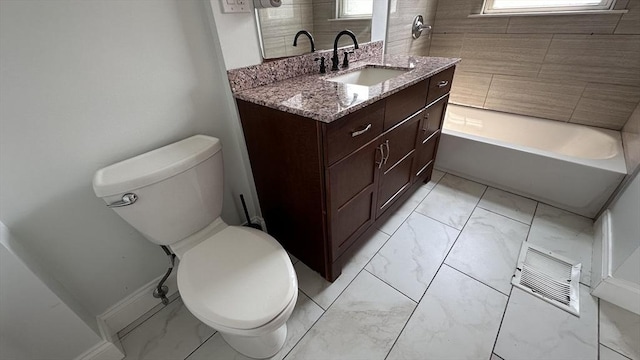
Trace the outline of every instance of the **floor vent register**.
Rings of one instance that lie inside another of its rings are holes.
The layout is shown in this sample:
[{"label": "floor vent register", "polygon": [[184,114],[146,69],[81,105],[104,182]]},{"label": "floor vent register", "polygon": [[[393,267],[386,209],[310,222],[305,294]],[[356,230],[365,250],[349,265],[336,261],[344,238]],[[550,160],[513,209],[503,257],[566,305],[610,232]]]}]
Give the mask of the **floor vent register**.
[{"label": "floor vent register", "polygon": [[512,279],[513,285],[558,307],[574,315],[579,317],[579,287],[581,264],[547,250],[539,246],[524,242],[521,249],[515,274]]}]

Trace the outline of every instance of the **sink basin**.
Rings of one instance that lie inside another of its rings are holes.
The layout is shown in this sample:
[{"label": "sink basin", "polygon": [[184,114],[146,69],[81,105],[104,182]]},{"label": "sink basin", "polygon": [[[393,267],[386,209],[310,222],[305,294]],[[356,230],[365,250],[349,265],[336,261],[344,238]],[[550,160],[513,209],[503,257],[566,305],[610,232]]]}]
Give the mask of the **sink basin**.
[{"label": "sink basin", "polygon": [[403,74],[409,70],[370,67],[365,67],[365,68],[347,73],[345,74],[325,79],[325,80],[335,82],[346,84],[351,84],[365,86],[371,86],[385,81],[392,78]]}]

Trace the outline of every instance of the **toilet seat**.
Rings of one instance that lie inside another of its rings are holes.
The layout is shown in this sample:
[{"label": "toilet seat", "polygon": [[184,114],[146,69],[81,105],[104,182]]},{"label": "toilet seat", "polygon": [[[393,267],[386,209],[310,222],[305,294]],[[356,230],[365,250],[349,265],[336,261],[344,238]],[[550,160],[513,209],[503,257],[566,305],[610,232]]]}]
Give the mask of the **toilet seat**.
[{"label": "toilet seat", "polygon": [[286,252],[276,240],[264,232],[244,227],[229,226],[190,249],[182,256],[178,270],[177,283],[184,303],[195,316],[210,326],[239,330],[246,330],[258,328],[268,324],[288,309],[297,296],[297,279],[291,262]]}]

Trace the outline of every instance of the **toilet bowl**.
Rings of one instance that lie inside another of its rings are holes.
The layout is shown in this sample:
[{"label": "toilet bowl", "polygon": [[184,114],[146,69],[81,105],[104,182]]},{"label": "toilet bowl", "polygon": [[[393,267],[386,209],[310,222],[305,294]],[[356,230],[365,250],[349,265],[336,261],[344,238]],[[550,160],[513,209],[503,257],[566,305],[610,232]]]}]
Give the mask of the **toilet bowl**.
[{"label": "toilet bowl", "polygon": [[221,218],[223,187],[223,172],[221,145],[218,139],[202,135],[197,135],[104,168],[95,173],[93,183],[94,191],[117,213],[153,243],[168,246],[179,259],[177,281],[182,300],[189,311],[202,322],[218,331],[229,345],[244,355],[255,358],[267,358],[276,354],[284,344],[287,332],[286,323],[297,301],[297,278],[288,254],[276,240],[265,232],[250,228],[227,225]]}]

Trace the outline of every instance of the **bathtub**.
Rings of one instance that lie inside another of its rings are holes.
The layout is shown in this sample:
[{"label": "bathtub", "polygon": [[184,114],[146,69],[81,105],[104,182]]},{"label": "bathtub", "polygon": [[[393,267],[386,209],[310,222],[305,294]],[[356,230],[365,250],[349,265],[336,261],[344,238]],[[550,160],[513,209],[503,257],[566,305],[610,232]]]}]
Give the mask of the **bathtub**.
[{"label": "bathtub", "polygon": [[626,174],[626,170],[620,133],[615,131],[518,115],[448,104],[435,166],[444,171],[543,202],[590,218],[594,218]]}]

